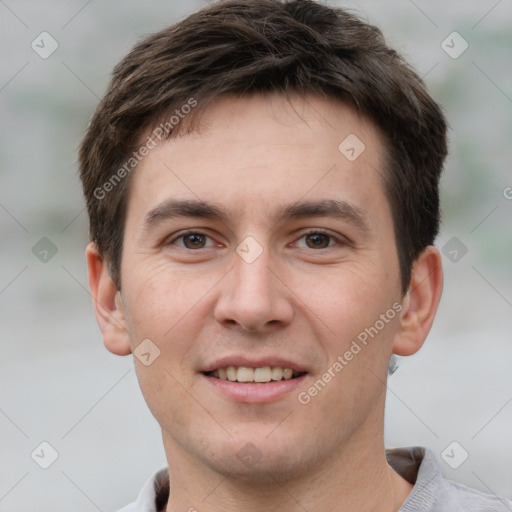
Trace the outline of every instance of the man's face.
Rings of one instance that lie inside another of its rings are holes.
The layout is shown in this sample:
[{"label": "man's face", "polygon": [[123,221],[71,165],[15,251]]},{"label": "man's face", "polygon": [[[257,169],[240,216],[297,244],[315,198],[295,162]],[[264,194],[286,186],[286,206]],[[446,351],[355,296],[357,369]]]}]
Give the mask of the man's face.
[{"label": "man's face", "polygon": [[[177,459],[184,456],[224,474],[301,474],[320,464],[335,461],[347,446],[366,446],[381,438],[386,372],[394,338],[399,336],[400,277],[391,212],[383,188],[384,171],[382,143],[376,129],[344,104],[312,96],[292,99],[292,106],[282,95],[219,99],[205,110],[198,130],[159,144],[141,163],[133,177],[125,227],[121,295],[132,350],[148,338],[160,351],[160,356],[147,366],[135,359],[140,386],[150,409],[162,427],[165,446]],[[268,382],[237,382],[273,379]],[[215,208],[202,208],[203,202]]]}]

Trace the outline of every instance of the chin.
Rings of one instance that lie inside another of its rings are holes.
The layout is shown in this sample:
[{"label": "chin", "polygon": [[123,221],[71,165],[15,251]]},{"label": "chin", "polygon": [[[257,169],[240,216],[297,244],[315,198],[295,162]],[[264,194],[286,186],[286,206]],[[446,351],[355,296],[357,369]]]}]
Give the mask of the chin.
[{"label": "chin", "polygon": [[231,453],[228,457],[210,462],[211,469],[232,481],[234,480],[251,484],[265,484],[281,482],[297,478],[307,471],[300,471],[305,465],[291,458],[284,459],[281,457],[270,457],[264,454],[258,462],[240,462],[236,454],[233,456]]},{"label": "chin", "polygon": [[[267,483],[298,478],[303,474],[310,474],[311,466],[315,461],[306,454],[303,444],[286,433],[280,436],[275,434],[275,439],[265,438],[265,436],[247,434],[243,436],[237,436],[232,439],[217,444],[215,451],[198,454],[202,462],[212,470],[227,478],[249,483]],[[264,435],[268,436],[268,427]],[[301,449],[297,448],[302,445]]]}]

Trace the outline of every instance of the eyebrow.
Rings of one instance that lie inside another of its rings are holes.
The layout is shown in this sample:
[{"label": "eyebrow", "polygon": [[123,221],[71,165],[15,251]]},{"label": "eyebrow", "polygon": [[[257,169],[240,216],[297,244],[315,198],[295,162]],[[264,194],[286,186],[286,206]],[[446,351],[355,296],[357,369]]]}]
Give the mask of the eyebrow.
[{"label": "eyebrow", "polygon": [[[314,217],[330,217],[342,219],[364,231],[369,230],[369,223],[366,213],[359,207],[343,200],[326,199],[314,201],[300,201],[283,206],[275,214],[276,220],[299,219]],[[164,221],[176,218],[204,218],[227,223],[230,217],[228,210],[221,206],[213,203],[201,200],[180,200],[168,199],[152,209],[146,214],[143,227],[144,231],[149,231]]]}]

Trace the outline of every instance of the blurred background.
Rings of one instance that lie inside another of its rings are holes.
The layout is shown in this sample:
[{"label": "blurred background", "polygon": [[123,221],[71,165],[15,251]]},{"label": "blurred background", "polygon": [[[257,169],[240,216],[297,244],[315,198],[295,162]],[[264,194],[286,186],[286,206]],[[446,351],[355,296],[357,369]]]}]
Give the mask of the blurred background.
[{"label": "blurred background", "polygon": [[[134,499],[147,477],[166,464],[158,425],[149,412],[139,391],[131,357],[115,357],[105,350],[93,313],[84,258],[88,225],[77,170],[77,148],[93,110],[105,90],[113,66],[145,34],[162,28],[207,4],[203,1],[69,0],[0,0],[0,241],[0,512],[73,510],[77,512],[114,511]],[[486,492],[512,497],[512,190],[511,149],[512,126],[512,2],[508,0],[468,2],[453,0],[367,0],[359,2],[329,2],[349,7],[382,29],[389,43],[400,51],[424,77],[434,97],[443,105],[450,123],[450,154],[442,183],[443,227],[437,243],[444,256],[445,289],[437,320],[422,351],[402,361],[389,383],[386,423],[387,447],[421,445],[433,449],[446,476]]]}]

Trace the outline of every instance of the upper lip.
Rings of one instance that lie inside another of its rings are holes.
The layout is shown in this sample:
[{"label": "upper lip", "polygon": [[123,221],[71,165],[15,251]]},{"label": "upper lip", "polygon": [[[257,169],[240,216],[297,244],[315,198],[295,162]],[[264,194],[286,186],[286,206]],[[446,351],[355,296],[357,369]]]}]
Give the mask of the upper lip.
[{"label": "upper lip", "polygon": [[252,357],[241,355],[228,355],[215,360],[203,367],[200,371],[204,373],[214,371],[220,368],[225,368],[229,366],[254,368],[269,367],[276,367],[289,368],[296,372],[307,372],[307,368],[303,365],[278,356]]}]

